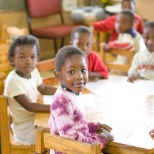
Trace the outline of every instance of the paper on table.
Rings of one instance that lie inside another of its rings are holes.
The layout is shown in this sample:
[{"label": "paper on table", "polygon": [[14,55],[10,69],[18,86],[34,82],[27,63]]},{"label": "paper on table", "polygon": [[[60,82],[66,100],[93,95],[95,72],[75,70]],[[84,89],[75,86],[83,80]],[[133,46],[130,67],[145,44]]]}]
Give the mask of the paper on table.
[{"label": "paper on table", "polygon": [[82,94],[80,97],[81,103],[82,103],[84,107],[95,107],[96,105],[96,100],[97,102],[96,97],[96,96],[92,94]]},{"label": "paper on table", "polygon": [[123,137],[128,137],[136,131],[140,126],[139,124],[134,122],[134,123],[125,124],[127,123],[123,124],[125,123],[121,124],[117,124],[117,123],[114,125],[115,124],[111,125],[112,129],[111,134],[116,135],[125,136]]}]

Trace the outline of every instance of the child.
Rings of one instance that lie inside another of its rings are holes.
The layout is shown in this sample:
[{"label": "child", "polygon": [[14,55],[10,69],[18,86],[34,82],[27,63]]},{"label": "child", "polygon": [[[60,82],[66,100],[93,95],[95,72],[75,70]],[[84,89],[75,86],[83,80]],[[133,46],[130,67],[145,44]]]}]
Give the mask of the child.
[{"label": "child", "polygon": [[[49,124],[51,133],[54,134],[66,137],[77,140],[82,142],[91,143],[95,141],[96,141],[100,142],[102,149],[104,148],[107,143],[113,139],[109,132],[112,128],[107,125],[102,125],[104,124],[90,122],[88,123],[85,119],[84,112],[83,114],[83,109],[80,104],[79,98],[79,94],[83,89],[88,80],[87,59],[84,53],[78,48],[71,46],[66,46],[62,48],[61,48],[56,55],[55,60],[55,73],[54,71],[55,76],[60,82],[60,86],[57,90],[53,98],[51,105]],[[98,131],[105,129],[102,133],[103,134],[98,134]]]},{"label": "child", "polygon": [[[134,15],[132,11],[128,10],[123,10],[122,12],[117,15],[115,24],[115,28],[118,33],[119,33],[118,40],[109,42],[109,43],[105,45],[104,49],[107,51],[111,50],[112,49],[128,49],[135,48],[136,53],[138,51],[139,51],[140,42],[141,36],[133,27],[134,19]],[[117,56],[117,60],[116,62],[120,64],[126,64],[127,62],[127,58],[124,56],[119,55]]]},{"label": "child", "polygon": [[[117,40],[118,36],[118,34],[115,28],[116,16],[117,15],[112,15],[114,16],[109,17],[104,20],[96,22],[95,21],[92,25],[92,29],[97,30],[95,31],[111,32],[111,34],[109,40],[110,41],[112,41]],[[122,0],[122,10],[124,9],[128,9],[133,11],[134,12],[135,12],[136,6],[135,0]],[[142,28],[143,26],[141,18],[136,14],[135,13],[135,18],[134,27],[138,32],[142,34]]]},{"label": "child", "polygon": [[56,90],[55,88],[48,86],[44,85],[37,69],[36,68],[37,63],[39,59],[40,53],[39,45],[38,44],[38,40],[34,37],[30,35],[26,35],[28,36],[22,36],[14,40],[11,44],[8,53],[8,58],[11,64],[14,68],[14,70],[10,72],[5,81],[4,95],[8,97],[8,102],[10,111],[12,118],[12,122],[11,126],[14,134],[15,141],[24,145],[31,145],[35,144],[35,138],[34,119],[35,113],[33,112],[50,112],[50,106],[36,103],[37,101],[38,91],[43,94],[53,94]]},{"label": "child", "polygon": [[139,78],[150,80],[154,80],[154,21],[153,21],[145,24],[143,32],[143,36],[146,47],[146,49],[135,54],[134,58],[133,59],[131,68],[129,69],[128,76],[129,76],[128,79],[129,82],[134,82],[136,80],[141,79]]},{"label": "child", "polygon": [[84,26],[78,26],[72,31],[70,40],[71,40],[70,44],[74,46],[78,47],[86,54],[88,61],[88,68],[89,80],[96,81],[102,78],[107,79],[108,77],[108,72],[107,68],[98,55],[93,51],[91,51],[93,41],[93,37],[92,33],[88,27]]}]

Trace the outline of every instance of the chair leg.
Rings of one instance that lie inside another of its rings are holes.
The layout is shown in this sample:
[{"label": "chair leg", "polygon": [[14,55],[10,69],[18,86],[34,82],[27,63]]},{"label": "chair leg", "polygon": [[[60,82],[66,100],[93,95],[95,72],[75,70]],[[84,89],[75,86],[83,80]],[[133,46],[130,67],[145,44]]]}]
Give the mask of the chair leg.
[{"label": "chair leg", "polygon": [[65,38],[62,38],[61,41],[61,49],[64,45]]},{"label": "chair leg", "polygon": [[57,52],[57,40],[55,39],[53,39],[54,43],[54,45],[55,55]]}]

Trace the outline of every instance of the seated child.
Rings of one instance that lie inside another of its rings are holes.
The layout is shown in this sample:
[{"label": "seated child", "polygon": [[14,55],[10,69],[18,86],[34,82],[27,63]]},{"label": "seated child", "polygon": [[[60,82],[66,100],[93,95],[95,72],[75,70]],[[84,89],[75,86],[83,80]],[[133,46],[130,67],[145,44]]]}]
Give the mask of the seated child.
[{"label": "seated child", "polygon": [[[60,81],[60,85],[57,90],[55,94],[51,103],[50,117],[49,121],[50,129],[51,133],[54,134],[66,137],[83,142],[90,143],[97,141],[101,144],[101,148],[104,149],[106,144],[110,141],[113,140],[113,136],[109,133],[111,129],[108,125],[102,124],[95,122],[87,122],[85,118],[84,111],[84,110],[80,102],[80,92],[84,89],[85,85],[88,81],[88,69],[87,64],[88,64],[86,56],[79,48],[71,46],[65,46],[58,51],[55,58],[55,69],[54,73],[56,78]],[[106,129],[100,135],[98,132],[99,130],[103,130]]]},{"label": "seated child", "polygon": [[[114,41],[118,39],[118,33],[115,28],[116,16],[118,15],[114,15],[110,17],[109,17],[104,20],[96,22],[95,21],[92,25],[92,29],[97,30],[95,31],[111,32],[111,34],[109,40],[110,41]],[[122,3],[122,10],[126,9],[133,10],[131,11],[135,12],[136,6],[135,0],[122,0],[121,5]],[[141,35],[142,33],[142,28],[143,26],[141,18],[136,14],[135,15],[135,23],[134,21],[133,26]]]},{"label": "seated child", "polygon": [[78,26],[72,31],[70,40],[71,40],[70,44],[79,48],[86,54],[88,61],[88,69],[89,79],[93,81],[97,81],[97,80],[102,78],[107,79],[108,77],[108,72],[107,68],[103,62],[100,58],[95,52],[91,50],[93,42],[93,35],[89,28],[85,26]]},{"label": "seated child", "polygon": [[132,65],[128,72],[128,81],[130,82],[134,82],[136,80],[141,79],[139,78],[150,80],[154,80],[154,21],[153,21],[145,24],[143,31],[143,36],[146,47],[146,49],[135,54],[134,59],[133,57]]},{"label": "seated child", "polygon": [[[134,22],[134,15],[132,11],[128,10],[123,10],[122,12],[117,15],[115,24],[115,28],[118,33],[119,33],[118,40],[114,41],[110,41],[109,43],[105,45],[104,49],[107,51],[110,51],[112,49],[127,49],[127,50],[131,49],[135,49],[136,52],[139,51],[139,50],[141,35],[132,27]],[[116,62],[120,64],[126,64],[127,62],[127,58],[124,56],[119,55],[117,56],[117,60]]]},{"label": "seated child", "polygon": [[8,103],[10,111],[12,118],[12,122],[11,127],[13,131],[15,140],[17,142],[24,145],[34,145],[35,143],[35,135],[34,120],[35,112],[50,112],[50,105],[46,105],[37,103],[37,97],[39,93],[39,92],[43,94],[54,94],[56,90],[54,87],[48,86],[43,84],[42,79],[36,67],[38,60],[39,60],[40,52],[38,41],[36,38],[30,35],[26,35],[28,36],[19,36],[21,37],[15,39],[11,44],[8,53],[8,58],[10,62],[10,63],[14,68],[14,70],[10,72],[6,79],[5,83],[4,94],[8,99]]}]

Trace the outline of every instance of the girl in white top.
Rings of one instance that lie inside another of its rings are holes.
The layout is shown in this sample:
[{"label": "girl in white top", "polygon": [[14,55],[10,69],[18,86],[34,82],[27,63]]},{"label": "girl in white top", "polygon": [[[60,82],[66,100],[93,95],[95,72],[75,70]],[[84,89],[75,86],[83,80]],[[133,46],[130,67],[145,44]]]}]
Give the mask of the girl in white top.
[{"label": "girl in white top", "polygon": [[8,53],[8,57],[11,64],[14,68],[15,69],[11,72],[10,72],[6,79],[5,84],[4,95],[8,97],[8,102],[11,115],[13,120],[11,125],[14,135],[15,141],[24,145],[31,145],[35,144],[35,140],[34,117],[34,112],[50,112],[50,106],[36,103],[39,92],[43,94],[53,94],[57,90],[53,87],[44,85],[41,78],[39,73],[36,67],[40,54],[40,48],[39,50],[38,40],[34,37],[30,35],[26,35],[28,36],[22,36],[14,40],[11,44]]}]

